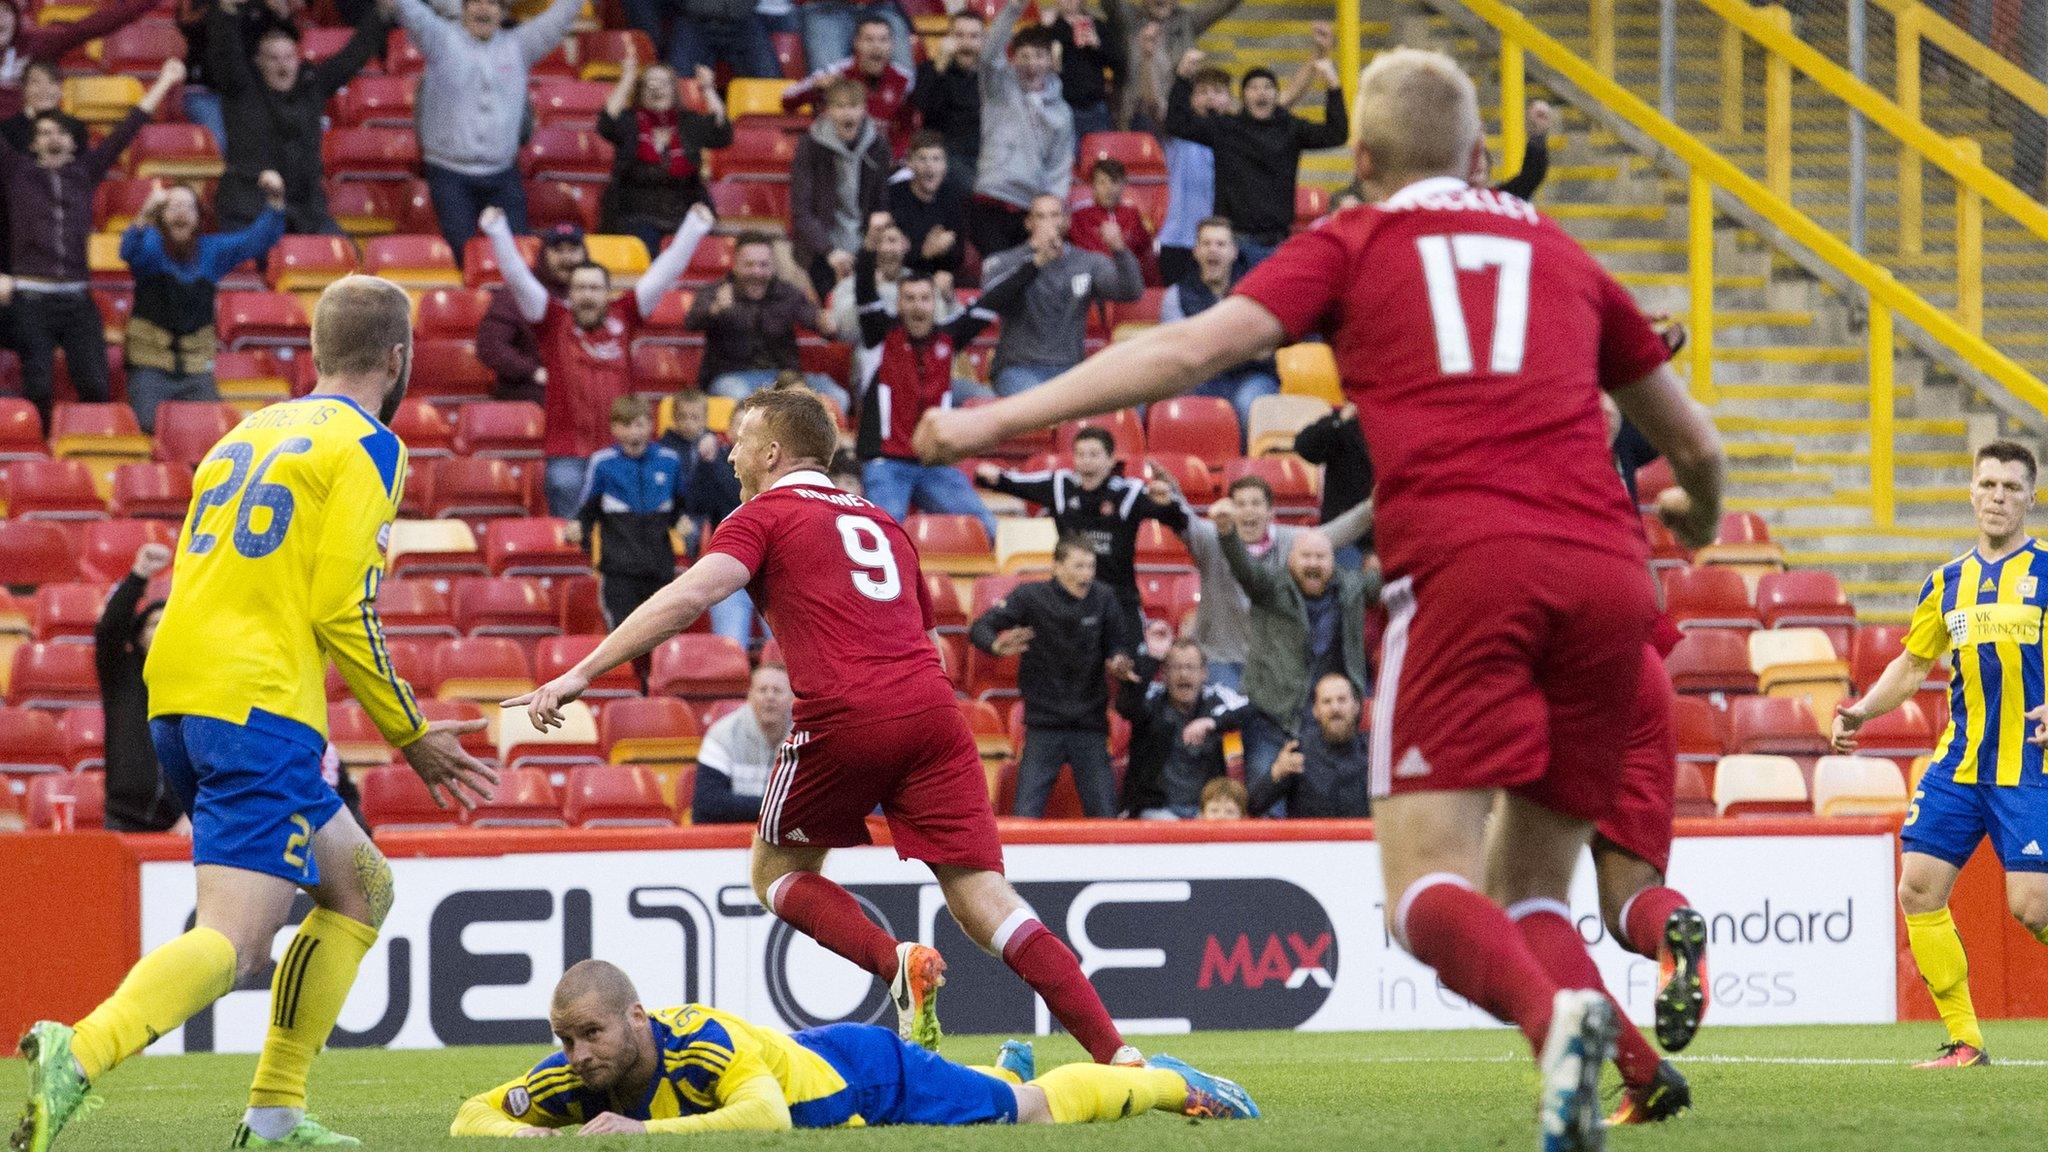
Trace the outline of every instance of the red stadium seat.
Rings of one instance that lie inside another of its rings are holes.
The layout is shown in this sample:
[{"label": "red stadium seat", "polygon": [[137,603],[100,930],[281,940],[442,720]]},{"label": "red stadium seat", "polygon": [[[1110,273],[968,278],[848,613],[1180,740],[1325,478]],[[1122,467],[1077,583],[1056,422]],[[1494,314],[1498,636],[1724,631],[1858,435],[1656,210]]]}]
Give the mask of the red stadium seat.
[{"label": "red stadium seat", "polygon": [[436,643],[430,654],[428,679],[433,685],[433,694],[444,699],[462,699],[494,703],[531,690],[534,685],[525,652],[517,642],[504,636],[473,636]]},{"label": "red stadium seat", "polygon": [[109,74],[130,75],[152,81],[168,59],[184,59],[188,51],[186,41],[174,21],[165,19],[147,18],[108,33],[101,43],[101,65]]},{"label": "red stadium seat", "polygon": [[398,229],[400,183],[376,181],[370,182],[331,178],[323,183],[330,213],[346,233],[357,238],[390,234]]},{"label": "red stadium seat", "polygon": [[809,71],[800,36],[793,32],[773,32],[770,36],[782,78],[792,80],[799,80],[808,75]]},{"label": "red stadium seat", "polygon": [[1724,514],[1719,522],[1715,544],[1743,544],[1770,543],[1770,537],[1767,524],[1759,514],[1753,511],[1735,511]]},{"label": "red stadium seat", "polygon": [[[309,63],[317,63],[338,54],[354,35],[354,29],[338,26],[329,27],[311,26],[303,29],[300,35],[299,44],[301,59]],[[376,67],[373,60],[371,67]]]},{"label": "red stadium seat", "polygon": [[51,709],[60,709],[101,703],[92,646],[81,644],[34,642],[15,649],[6,699],[10,705]]},{"label": "red stadium seat", "polygon": [[153,456],[157,461],[196,467],[219,440],[236,427],[242,417],[235,408],[217,401],[165,401],[157,407]]},{"label": "red stadium seat", "polygon": [[33,403],[19,397],[0,397],[0,461],[41,458],[49,454],[41,418]]},{"label": "red stadium seat", "polygon": [[1702,566],[1667,570],[1661,573],[1667,615],[1683,630],[1707,627],[1734,629],[1754,629],[1762,626],[1762,621],[1751,603],[1748,588],[1738,573],[1726,567]]},{"label": "red stadium seat", "polygon": [[352,79],[331,103],[336,128],[378,127],[413,129],[415,120],[415,105],[418,80],[416,76],[362,75]]},{"label": "red stadium seat", "polygon": [[1707,773],[1712,766],[1700,763],[1682,762],[1676,765],[1674,807],[1676,816],[1684,818],[1709,818],[1717,815],[1712,798],[1711,783]]},{"label": "red stadium seat", "polygon": [[310,322],[299,300],[288,293],[270,292],[222,292],[217,296],[216,313],[220,341],[231,350],[267,347],[310,348]]},{"label": "red stadium seat", "polygon": [[488,797],[462,817],[468,826],[477,828],[508,827],[549,828],[565,826],[560,801],[546,771],[539,768],[521,767],[500,770],[498,783],[489,790]]},{"label": "red stadium seat", "polygon": [[788,232],[791,208],[788,184],[752,180],[722,179],[713,184],[710,189],[712,205],[724,226],[780,232]]},{"label": "red stadium seat", "polygon": [[452,249],[439,235],[395,234],[371,238],[364,246],[364,270],[407,288],[421,290],[462,285],[462,274],[456,266]]},{"label": "red stadium seat", "polygon": [[1917,702],[1909,699],[1892,711],[1866,722],[1857,731],[1856,755],[1891,759],[1906,768],[1918,756],[1935,754],[1938,740],[1947,718],[1940,725],[1933,721]]},{"label": "red stadium seat", "polygon": [[411,129],[387,127],[338,128],[322,137],[323,170],[331,177],[352,180],[398,181],[411,179],[420,173],[422,161],[416,132]]},{"label": "red stadium seat", "polygon": [[344,237],[328,236],[286,235],[271,250],[267,265],[267,283],[271,290],[289,292],[317,292],[331,283],[357,271],[358,265],[353,244]]},{"label": "red stadium seat", "polygon": [[454,423],[440,408],[420,398],[410,396],[401,403],[390,424],[391,429],[407,447],[412,462],[430,458],[444,458],[453,455]]},{"label": "red stadium seat", "polygon": [[966,692],[969,697],[980,700],[1015,697],[1018,693],[1017,678],[1020,658],[1016,656],[1005,657],[993,655],[971,644],[967,655]]},{"label": "red stadium seat", "polygon": [[32,521],[0,520],[0,579],[12,587],[34,586],[45,583],[75,580],[79,574],[78,558],[71,536],[56,524]]},{"label": "red stadium seat", "polygon": [[72,807],[71,825],[76,829],[92,829],[104,827],[104,775],[99,771],[37,776],[28,786],[26,826],[31,829],[48,830],[56,827],[56,811],[61,800],[68,800]]},{"label": "red stadium seat", "polygon": [[631,352],[632,374],[641,390],[674,393],[692,388],[699,378],[704,350],[702,346],[671,343],[636,342]]},{"label": "red stadium seat", "polygon": [[[565,674],[599,645],[605,637],[601,634],[549,635],[540,639],[534,650],[534,672],[536,680],[544,683]],[[640,684],[632,664],[621,664],[594,680],[582,696],[587,700],[595,700],[640,697]]]},{"label": "red stadium seat", "polygon": [[1097,159],[1112,158],[1123,162],[1131,183],[1164,182],[1167,177],[1166,161],[1158,140],[1152,133],[1127,131],[1123,132],[1091,132],[1083,136],[1079,143],[1076,168],[1077,183],[1086,181]]},{"label": "red stadium seat", "polygon": [[42,584],[35,594],[33,613],[33,638],[39,642],[93,644],[95,630],[102,607],[110,590],[106,583],[98,582]]},{"label": "red stadium seat", "polygon": [[1729,731],[1731,744],[1739,753],[1796,756],[1819,756],[1829,752],[1828,742],[1804,697],[1741,696],[1731,701]]},{"label": "red stadium seat", "polygon": [[437,398],[455,400],[487,397],[494,385],[497,377],[477,359],[473,340],[420,340],[415,343],[412,382],[413,394],[430,399]]},{"label": "red stadium seat", "polygon": [[106,514],[105,506],[94,485],[91,470],[79,461],[68,459],[31,459],[12,462],[4,467],[7,516],[21,519],[84,520],[103,519]]},{"label": "red stadium seat", "polygon": [[649,695],[674,695],[689,699],[711,699],[746,695],[750,687],[751,670],[745,650],[732,638],[716,635],[687,633],[670,638],[653,652],[649,686]]},{"label": "red stadium seat", "polygon": [[1274,513],[1276,517],[1316,517],[1320,508],[1320,474],[1298,456],[1291,453],[1278,453],[1232,461],[1224,469],[1222,481],[1225,488],[1243,476],[1256,475],[1266,480],[1273,490]]},{"label": "red stadium seat", "polygon": [[1757,605],[1768,627],[1816,626],[1820,627],[1853,625],[1856,614],[1833,573],[1815,568],[1763,574],[1757,587]]},{"label": "red stadium seat", "polygon": [[1148,618],[1163,619],[1176,624],[1189,612],[1195,609],[1200,599],[1201,582],[1198,573],[1182,571],[1178,572],[1146,572],[1138,574],[1137,579],[1142,607]]},{"label": "red stadium seat", "polygon": [[1733,695],[1750,694],[1757,692],[1757,677],[1750,667],[1747,646],[1742,636],[1729,630],[1707,628],[1687,632],[1666,658],[1666,668],[1678,693],[1701,695],[1720,693]]},{"label": "red stadium seat", "polygon": [[461,824],[460,807],[442,808],[426,785],[410,767],[402,764],[390,764],[367,771],[358,782],[363,816],[373,832],[417,830],[428,831],[457,827]]},{"label": "red stadium seat", "polygon": [[[416,695],[426,693],[431,683],[432,668],[430,658],[434,641],[429,638],[387,638],[385,646],[391,669],[399,678],[412,686]],[[330,664],[326,675],[325,688],[326,698],[331,702],[352,698],[352,692],[339,672]]]},{"label": "red stadium seat", "polygon": [[0,775],[21,776],[64,772],[69,768],[58,720],[46,711],[24,708],[0,707]]},{"label": "red stadium seat", "polygon": [[172,180],[217,179],[224,170],[221,155],[211,135],[204,129],[192,124],[149,123],[143,125],[125,154],[127,169],[134,177]]},{"label": "red stadium seat", "polygon": [[941,631],[951,633],[964,632],[970,623],[956,585],[950,576],[937,571],[923,572],[926,594],[932,605],[937,628]]},{"label": "red stadium seat", "polygon": [[1193,568],[1193,560],[1180,536],[1156,521],[1149,520],[1140,525],[1134,548],[1134,560],[1137,571],[1170,570],[1184,570]]},{"label": "red stadium seat", "polygon": [[1297,229],[1307,227],[1330,212],[1330,198],[1327,189],[1306,183],[1297,185],[1295,204],[1294,225]]},{"label": "red stadium seat", "polygon": [[[421,715],[429,723],[444,721],[463,723],[486,718],[483,706],[473,700],[425,698],[417,701]],[[460,738],[461,746],[473,756],[485,762],[495,762],[497,749],[487,728],[466,734]],[[494,711],[497,701],[491,701]]]},{"label": "red stadium seat", "polygon": [[413,458],[409,464],[400,498],[399,517],[403,519],[431,519],[430,504],[434,481],[441,463],[448,462],[443,458]]},{"label": "red stadium seat", "polygon": [[128,518],[144,518],[182,521],[188,510],[192,496],[191,470],[187,465],[153,462],[122,464],[114,470],[110,506],[113,516]]},{"label": "red stadium seat", "polygon": [[524,516],[527,512],[524,477],[517,467],[501,459],[457,457],[437,463],[431,493],[431,513],[433,517],[479,518],[501,516]]},{"label": "red stadium seat", "polygon": [[664,763],[694,758],[700,747],[703,729],[695,710],[677,697],[621,698],[606,705],[599,717],[600,744],[611,763]]},{"label": "red stadium seat", "polygon": [[1668,461],[1660,458],[1637,469],[1635,476],[1638,506],[1641,510],[1647,512],[1653,510],[1656,497],[1666,490],[1676,486],[1676,481]]},{"label": "red stadium seat", "polygon": [[74,771],[98,770],[104,767],[105,719],[101,707],[89,705],[67,709],[57,720],[64,762]]},{"label": "red stadium seat", "polygon": [[443,590],[436,581],[424,579],[387,579],[379,587],[376,603],[376,610],[388,637],[456,638],[462,634],[456,626],[449,593]]},{"label": "red stadium seat", "polygon": [[1119,325],[1127,323],[1160,323],[1164,292],[1164,288],[1148,287],[1143,290],[1138,300],[1125,302],[1110,302],[1108,322],[1111,333]]},{"label": "red stadium seat", "polygon": [[1228,400],[1215,397],[1179,396],[1149,406],[1146,421],[1146,440],[1153,453],[1193,455],[1210,468],[1219,470],[1241,455],[1242,433],[1235,409]]},{"label": "red stadium seat", "polygon": [[602,188],[586,182],[569,182],[558,180],[533,180],[526,183],[529,226],[537,232],[543,232],[558,225],[567,224],[582,228],[586,233],[595,233],[599,226]]},{"label": "red stadium seat", "polygon": [[1102,427],[1110,432],[1116,446],[1115,456],[1130,465],[1141,461],[1146,452],[1146,440],[1143,428],[1135,410],[1125,409],[1108,414],[1090,417],[1061,424],[1055,431],[1055,453],[1070,457],[1076,434],[1084,427]]},{"label": "red stadium seat", "polygon": [[601,606],[597,579],[590,575],[558,578],[554,581],[553,595],[559,623],[565,635],[602,634],[610,630]]},{"label": "red stadium seat", "polygon": [[1155,451],[1147,455],[1145,463],[1148,467],[1165,472],[1175,483],[1186,500],[1201,509],[1221,496],[1221,488],[1216,474],[1200,457],[1185,453],[1163,453]]},{"label": "red stadium seat", "polygon": [[538,127],[573,127],[594,130],[608,100],[611,86],[602,82],[558,81],[531,84],[530,96]]},{"label": "red stadium seat", "polygon": [[624,31],[591,31],[577,34],[570,43],[573,59],[585,81],[608,81],[616,79],[630,50],[642,64],[658,58],[649,37],[641,30]]},{"label": "red stadium seat", "polygon": [[467,636],[499,636],[522,637],[559,635],[558,619],[547,596],[536,581],[519,577],[470,577],[456,582],[453,603],[456,626]]},{"label": "red stadium seat", "polygon": [[545,427],[545,416],[539,405],[525,401],[477,401],[462,406],[457,417],[454,450],[458,455],[518,459],[539,459],[542,455],[542,443]]},{"label": "red stadium seat", "polygon": [[90,522],[84,525],[81,538],[82,570],[86,579],[110,584],[119,580],[131,571],[136,554],[145,543],[156,543],[174,549],[178,532],[177,527],[162,520],[140,519],[114,519]]},{"label": "red stadium seat", "polygon": [[334,746],[345,768],[357,769],[379,766],[391,761],[392,751],[362,705],[353,699],[329,701],[328,710],[329,743]]},{"label": "red stadium seat", "polygon": [[565,534],[566,522],[546,517],[491,520],[484,526],[484,550],[491,574],[501,576],[546,577],[587,574],[590,570],[590,557],[576,545],[569,543]]},{"label": "red stadium seat", "polygon": [[105,403],[65,403],[56,405],[52,413],[50,438],[52,454],[58,456],[86,456],[105,457],[123,455],[147,458],[150,446],[136,419],[132,408],[125,403],[109,402]]},{"label": "red stadium seat", "polygon": [[423,293],[418,304],[417,336],[422,339],[437,339],[474,340],[481,321],[490,305],[492,297],[488,291],[440,286]]},{"label": "red stadium seat", "polygon": [[111,177],[101,182],[94,194],[94,229],[99,232],[118,232],[124,230],[139,213],[154,189],[155,183],[149,180],[118,177]]},{"label": "red stadium seat", "polygon": [[1645,512],[1639,517],[1651,549],[1650,566],[1654,572],[1667,568],[1684,567],[1691,563],[1693,553],[1684,546],[1657,515]]},{"label": "red stadium seat", "polygon": [[981,521],[974,516],[913,513],[904,526],[923,563],[935,571],[955,575],[975,575],[994,572],[996,565],[992,544]]},{"label": "red stadium seat", "polygon": [[527,178],[576,182],[603,183],[609,180],[613,159],[613,146],[590,129],[564,127],[541,127],[534,131],[521,151],[520,167]]},{"label": "red stadium seat", "polygon": [[1729,751],[1720,713],[1708,702],[1696,696],[1681,695],[1674,700],[1673,723],[1676,737],[1677,759],[1682,762],[1714,763]]},{"label": "red stadium seat", "polygon": [[726,148],[709,151],[709,175],[714,181],[729,178],[787,183],[794,160],[795,138],[773,126],[740,125],[735,127],[732,144]]},{"label": "red stadium seat", "polygon": [[662,798],[658,782],[647,769],[633,764],[597,764],[580,766],[570,772],[564,811],[570,824],[576,827],[666,827],[676,824],[675,812]]},{"label": "red stadium seat", "polygon": [[[502,284],[502,275],[498,267],[495,252],[488,238],[480,235],[470,239],[465,246],[462,264],[465,286],[475,290]],[[525,262],[532,268],[540,257],[540,243],[537,236],[518,236],[515,240]]]}]

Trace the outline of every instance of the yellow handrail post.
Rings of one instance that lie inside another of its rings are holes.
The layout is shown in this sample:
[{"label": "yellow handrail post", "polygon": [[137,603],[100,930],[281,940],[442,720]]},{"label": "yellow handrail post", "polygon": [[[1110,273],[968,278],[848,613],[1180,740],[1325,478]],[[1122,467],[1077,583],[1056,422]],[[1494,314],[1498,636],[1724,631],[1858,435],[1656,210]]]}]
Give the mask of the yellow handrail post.
[{"label": "yellow handrail post", "polygon": [[1361,0],[1339,0],[1337,6],[1336,39],[1339,77],[1345,91],[1347,106],[1356,95],[1357,79],[1361,69]]},{"label": "yellow handrail post", "polygon": [[[1896,101],[1903,113],[1917,122],[1921,119],[1921,9],[1916,6],[1897,13],[1895,27],[1895,67]],[[1924,162],[1917,149],[1903,146],[1899,148],[1900,166],[1898,185],[1898,248],[1901,255],[1920,255],[1923,251],[1923,184]]]},{"label": "yellow handrail post", "polygon": [[1615,38],[1615,0],[1590,0],[1590,53],[1594,66],[1604,75],[1612,77],[1615,71],[1616,43]]},{"label": "yellow handrail post", "polygon": [[[1957,181],[1956,224],[1957,273],[1957,320],[1965,330],[1979,337],[1983,332],[1983,197],[1966,184]],[[1957,138],[1952,143],[1968,162],[1980,162],[1982,145],[1974,139]]]},{"label": "yellow handrail post", "polygon": [[1723,24],[1720,49],[1722,99],[1720,129],[1723,134],[1736,137],[1743,132],[1745,119],[1743,98],[1744,76],[1744,38],[1740,29],[1732,24]]},{"label": "yellow handrail post", "polygon": [[1503,36],[1501,44],[1500,67],[1500,152],[1499,165],[1502,182],[1519,172],[1525,150],[1527,133],[1526,114],[1525,54],[1521,46]]},{"label": "yellow handrail post", "polygon": [[[1789,201],[1791,182],[1791,97],[1792,81],[1790,61],[1778,52],[1766,52],[1766,185],[1775,196]],[[1792,22],[1790,12],[1783,7],[1773,6],[1765,10],[1765,16],[1778,30],[1790,33]]]},{"label": "yellow handrail post", "polygon": [[1870,381],[1870,437],[1869,470],[1873,520],[1878,528],[1889,528],[1895,523],[1894,354],[1894,320],[1889,307],[1873,298],[1870,302],[1868,321],[1868,373]]},{"label": "yellow handrail post", "polygon": [[1709,177],[1695,166],[1689,177],[1688,207],[1690,367],[1692,396],[1703,402],[1711,402],[1717,398],[1712,375],[1712,361],[1714,338],[1714,246],[1712,186]]}]

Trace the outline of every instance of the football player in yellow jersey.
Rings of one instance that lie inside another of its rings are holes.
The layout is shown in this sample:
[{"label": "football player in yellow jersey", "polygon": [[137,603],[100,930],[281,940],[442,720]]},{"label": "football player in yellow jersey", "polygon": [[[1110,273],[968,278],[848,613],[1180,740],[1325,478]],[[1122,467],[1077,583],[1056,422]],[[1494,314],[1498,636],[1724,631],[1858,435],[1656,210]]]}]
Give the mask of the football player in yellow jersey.
[{"label": "football player in yellow jersey", "polygon": [[2048,775],[2043,767],[2044,723],[2043,618],[2048,609],[2048,550],[2026,533],[2025,518],[2035,499],[2037,462],[2026,446],[1995,440],[1976,453],[1970,498],[1980,532],[1976,547],[1929,576],[1900,654],[1859,701],[1839,707],[1832,740],[1837,751],[1853,751],[1859,725],[1902,704],[1918,691],[1938,658],[1953,653],[1949,725],[1938,743],[1936,757],[1916,785],[1901,837],[1902,867],[1899,889],[1910,949],[1948,1031],[1949,1041],[1923,1068],[1982,1066],[1989,1063],[1969,991],[1965,951],[1947,904],[1962,868],[1988,833],[2006,872],[2009,911],[2038,939],[2048,944]]},{"label": "football player in yellow jersey", "polygon": [[979,1068],[953,1063],[878,1026],[842,1023],[787,1035],[699,1004],[647,1011],[625,972],[603,960],[583,960],[564,973],[553,994],[549,1022],[563,1046],[520,1077],[467,1100],[450,1127],[455,1136],[543,1136],[580,1123],[582,1135],[751,1131],[909,1124],[950,1126],[989,1123],[1078,1123],[1118,1120],[1155,1110],[1208,1118],[1257,1119],[1258,1109],[1240,1086],[1160,1055],[1141,1066],[1066,1064],[1026,1083],[1031,1072],[1013,1070],[1016,1056],[1029,1066],[1029,1046],[1006,1044],[1004,1067]]},{"label": "football player in yellow jersey", "polygon": [[192,820],[197,897],[196,926],[140,959],[116,992],[74,1027],[39,1021],[20,1043],[31,1069],[28,1106],[11,1143],[16,1152],[43,1152],[84,1103],[89,1084],[264,967],[299,889],[315,901],[274,973],[271,1022],[235,1147],[357,1145],[305,1116],[306,1077],[392,902],[391,870],[320,773],[326,738],[325,665],[332,661],[378,725],[440,800],[466,804],[494,784],[494,773],[462,752],[458,737],[484,723],[425,723],[408,684],[393,671],[374,604],[389,533],[404,479],[406,450],[385,424],[406,389],[412,347],[408,297],[390,281],[354,275],[327,288],[315,308],[311,345],[318,381],[313,394],[250,415],[216,445],[195,472],[195,497],[177,544],[171,594],[145,666],[157,759]]}]

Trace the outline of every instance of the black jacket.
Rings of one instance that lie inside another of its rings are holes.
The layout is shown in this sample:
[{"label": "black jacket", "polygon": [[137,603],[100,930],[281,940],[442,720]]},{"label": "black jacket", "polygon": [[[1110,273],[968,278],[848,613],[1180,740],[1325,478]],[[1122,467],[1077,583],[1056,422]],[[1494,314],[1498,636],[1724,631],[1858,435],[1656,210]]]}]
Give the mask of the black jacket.
[{"label": "black jacket", "polygon": [[1082,109],[1106,102],[1110,85],[1105,73],[1120,79],[1125,67],[1125,37],[1114,21],[1103,18],[1092,18],[1095,25],[1097,44],[1089,48],[1077,48],[1074,25],[1055,9],[1042,17],[1042,24],[1050,30],[1060,49],[1062,96],[1071,107]]},{"label": "black jacket", "polygon": [[155,754],[148,721],[148,695],[142,672],[146,654],[137,644],[143,613],[142,600],[149,582],[130,572],[116,587],[104,607],[95,630],[95,662],[101,693],[105,738],[105,817],[107,829],[118,831],[163,831],[173,826],[182,814],[182,807],[163,779]]},{"label": "black jacket", "polygon": [[[960,189],[949,181],[942,182],[931,202],[922,201],[912,189],[912,182],[907,176],[893,179],[887,190],[886,205],[892,219],[904,232],[911,243],[905,266],[922,273],[946,272],[957,275],[962,265],[966,245],[966,199]],[[927,259],[922,255],[925,239],[933,229],[942,226],[952,231],[956,238],[952,247],[936,258]]]},{"label": "black jacket", "polygon": [[[1137,683],[1125,682],[1118,684],[1115,707],[1131,724],[1128,764],[1118,809],[1127,816],[1162,807],[1197,807],[1204,784],[1227,771],[1221,743],[1223,731],[1238,729],[1251,713],[1249,700],[1229,688],[1212,684],[1204,685],[1192,707],[1184,710],[1170,699],[1164,682],[1153,680],[1162,662],[1142,652],[1136,658]],[[1182,744],[1181,733],[1188,723],[1205,716],[1217,720],[1217,728],[1200,746],[1190,748]]]},{"label": "black jacket", "polygon": [[[955,68],[949,61],[942,67],[925,60],[919,64],[909,99],[920,115],[924,127],[937,131],[945,138],[954,163],[961,157],[978,157],[981,144],[981,99],[978,70]],[[972,168],[963,175],[972,183]],[[949,170],[949,184],[955,178]]]},{"label": "black jacket", "polygon": [[[1373,466],[1355,414],[1348,420],[1340,419],[1340,409],[1333,412],[1299,430],[1294,443],[1294,451],[1307,462],[1325,467],[1320,520],[1326,523],[1371,496],[1375,483]],[[1370,548],[1370,536],[1363,546]]]},{"label": "black jacket", "polygon": [[1098,579],[1081,599],[1072,596],[1053,580],[1021,584],[973,624],[969,637],[976,646],[990,653],[999,633],[1018,626],[1030,627],[1035,635],[1020,660],[1018,683],[1024,703],[1027,728],[1107,731],[1109,696],[1104,664],[1116,653],[1132,654],[1139,640],[1139,624],[1120,607],[1117,597]]},{"label": "black jacket", "polygon": [[1303,772],[1278,782],[1268,778],[1254,781],[1250,794],[1252,815],[1264,815],[1281,799],[1287,802],[1287,818],[1363,818],[1370,815],[1368,742],[1362,733],[1337,746],[1326,744],[1319,726],[1312,721],[1303,725],[1298,737],[1304,760]]},{"label": "black jacket", "polygon": [[707,460],[698,454],[695,445],[685,441],[673,427],[657,442],[675,451],[684,461],[684,478],[679,486],[683,494],[684,510],[690,517],[701,520],[707,532],[738,508],[742,502],[739,481],[729,462],[730,447],[721,442],[713,458]]},{"label": "black jacket", "polygon": [[654,221],[665,231],[676,231],[692,204],[710,201],[699,159],[705,150],[728,147],[734,137],[730,121],[685,109],[679,111],[676,128],[677,146],[693,158],[686,176],[673,176],[665,165],[642,161],[638,149],[638,122],[636,110],[629,108],[620,117],[603,112],[597,123],[597,133],[614,146],[615,158],[610,181],[601,198],[601,222],[606,233],[626,232],[626,224],[636,218]]},{"label": "black jacket", "polygon": [[1178,77],[1169,93],[1166,133],[1212,148],[1215,159],[1215,213],[1230,220],[1235,230],[1275,244],[1286,237],[1293,225],[1300,156],[1303,151],[1342,146],[1349,135],[1349,122],[1342,91],[1334,88],[1326,96],[1325,120],[1319,125],[1299,118],[1282,109],[1264,121],[1243,113],[1197,117],[1191,109],[1191,81]]},{"label": "black jacket", "polygon": [[1005,472],[990,488],[1042,506],[1053,518],[1061,535],[1077,533],[1089,541],[1097,556],[1096,581],[1110,586],[1134,621],[1138,616],[1139,599],[1135,574],[1135,539],[1143,521],[1153,518],[1177,533],[1186,528],[1187,514],[1182,503],[1155,504],[1146,493],[1146,483],[1113,473],[1098,489],[1084,489],[1071,468],[1034,472]]}]

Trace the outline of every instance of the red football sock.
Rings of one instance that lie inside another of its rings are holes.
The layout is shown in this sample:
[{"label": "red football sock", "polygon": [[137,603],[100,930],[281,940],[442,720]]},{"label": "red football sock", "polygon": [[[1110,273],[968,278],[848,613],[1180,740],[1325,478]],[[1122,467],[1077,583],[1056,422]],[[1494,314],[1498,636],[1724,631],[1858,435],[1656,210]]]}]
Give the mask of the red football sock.
[{"label": "red football sock", "polygon": [[1657,886],[1639,891],[1624,908],[1622,916],[1627,938],[1617,942],[1630,951],[1651,959],[1657,959],[1666,923],[1674,910],[1691,904],[1684,895],[1669,887]]},{"label": "red football sock", "polygon": [[769,888],[773,914],[828,949],[887,982],[894,979],[898,971],[897,941],[866,916],[857,901],[845,889],[817,873],[799,871],[786,874]]},{"label": "red football sock", "polygon": [[1636,1088],[1652,1081],[1661,1059],[1605,987],[1598,970],[1565,907],[1550,900],[1527,901],[1509,910],[1529,948],[1561,988],[1599,990],[1612,1001],[1618,1024],[1615,1061],[1625,1083]]},{"label": "red football sock", "polygon": [[992,942],[1004,960],[1045,1001],[1052,1015],[1081,1043],[1096,1063],[1110,1063],[1124,1041],[1092,984],[1082,972],[1075,954],[1039,921],[1021,909],[999,928]]},{"label": "red football sock", "polygon": [[1560,990],[1503,911],[1456,875],[1445,873],[1423,877],[1402,898],[1396,922],[1411,954],[1435,971],[1444,986],[1506,1022],[1514,1023],[1522,1030],[1539,1058],[1550,1027],[1555,993]]}]

